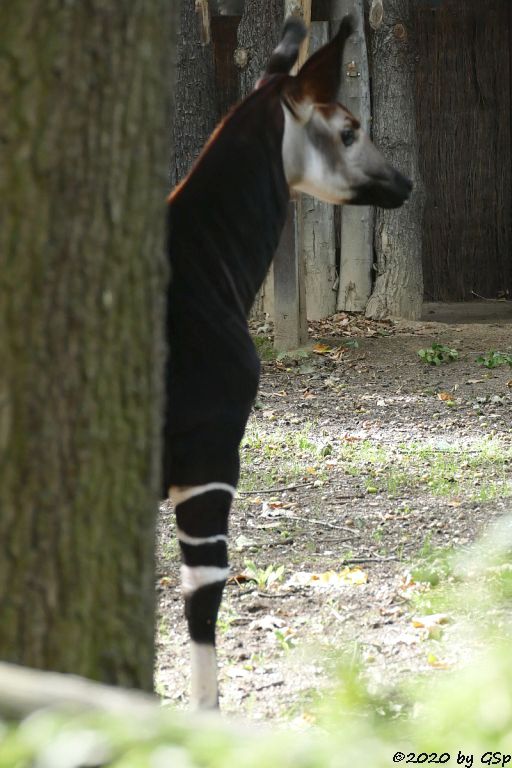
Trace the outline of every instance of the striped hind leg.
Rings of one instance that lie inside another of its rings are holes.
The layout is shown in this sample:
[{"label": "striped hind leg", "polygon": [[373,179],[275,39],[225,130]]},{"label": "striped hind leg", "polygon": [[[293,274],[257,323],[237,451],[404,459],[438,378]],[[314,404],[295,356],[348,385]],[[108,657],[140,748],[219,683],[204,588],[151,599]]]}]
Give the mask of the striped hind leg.
[{"label": "striped hind leg", "polygon": [[185,602],[185,610],[191,642],[191,673],[192,677],[191,700],[194,707],[202,709],[218,707],[217,666],[215,648],[215,628],[223,591],[229,571],[227,550],[228,516],[235,488],[225,483],[213,482],[196,486],[171,486],[170,495],[175,505],[177,531],[182,557],[181,575]]}]

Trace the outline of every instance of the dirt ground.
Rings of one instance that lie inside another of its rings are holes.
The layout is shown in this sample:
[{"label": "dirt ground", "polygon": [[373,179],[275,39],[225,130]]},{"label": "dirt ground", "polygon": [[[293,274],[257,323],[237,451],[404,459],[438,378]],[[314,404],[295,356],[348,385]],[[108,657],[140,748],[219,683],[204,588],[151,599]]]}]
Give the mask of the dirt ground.
[{"label": "dirt ground", "polygon": [[[341,654],[358,654],[373,685],[392,686],[414,674],[437,675],[460,661],[448,653],[438,637],[410,620],[425,609],[427,587],[415,573],[441,562],[444,552],[469,545],[486,525],[512,509],[512,366],[505,364],[489,369],[477,363],[475,358],[495,350],[512,353],[512,302],[475,302],[469,305],[425,305],[424,320],[416,323],[371,323],[358,316],[340,314],[328,321],[310,324],[311,346],[290,357],[272,360],[270,328],[259,328],[258,344],[264,357],[260,390],[242,449],[242,478],[230,521],[230,556],[233,576],[227,586],[218,629],[222,710],[256,720],[307,720],[313,701],[328,687]],[[173,705],[185,706],[188,695],[188,645],[179,584],[179,560],[171,505],[162,506],[159,530],[159,614],[157,691]],[[437,366],[425,364],[417,353],[435,343],[457,350],[457,360]]]}]

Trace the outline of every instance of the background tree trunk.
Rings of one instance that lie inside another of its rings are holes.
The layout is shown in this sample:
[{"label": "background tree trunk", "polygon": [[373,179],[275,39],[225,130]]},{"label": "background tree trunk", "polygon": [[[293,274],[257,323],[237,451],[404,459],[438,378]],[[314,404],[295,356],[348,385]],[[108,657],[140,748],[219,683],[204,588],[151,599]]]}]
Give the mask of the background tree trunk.
[{"label": "background tree trunk", "polygon": [[284,0],[246,0],[241,21],[238,30],[238,40],[239,50],[245,53],[240,62],[240,94],[243,99],[252,90],[263,71],[269,58],[279,39],[280,32],[284,19]]},{"label": "background tree trunk", "polygon": [[423,294],[422,263],[422,221],[424,202],[423,187],[418,167],[415,102],[415,84],[413,26],[411,15],[410,0],[386,0],[381,21],[371,34],[371,62],[373,105],[373,138],[388,160],[414,181],[414,189],[410,200],[404,207],[394,210],[377,209],[375,226],[376,280],[373,293],[367,305],[366,317],[377,319],[392,316],[414,319],[420,318]]},{"label": "background tree trunk", "polygon": [[175,156],[171,168],[171,182],[173,186],[186,175],[218,121],[219,117],[216,101],[216,87],[214,69],[214,56],[210,25],[210,12],[208,0],[182,0],[178,41],[175,100],[174,129]]},{"label": "background tree trunk", "polygon": [[[243,98],[251,92],[262,73],[271,54],[278,41],[280,32],[284,19],[284,0],[245,0],[245,5],[241,21],[238,30],[238,41],[237,60],[240,71],[240,97]],[[273,273],[272,268],[256,298],[251,311],[251,318],[263,319],[266,313],[274,316],[274,292]]]},{"label": "background tree trunk", "polygon": [[163,295],[167,279],[163,251],[171,64],[170,53],[174,12],[168,0],[72,3],[5,0],[0,6],[0,103],[8,112],[1,118],[0,344],[0,658],[35,667],[73,672],[108,682],[151,689],[153,669],[154,526],[159,485],[163,332]]}]

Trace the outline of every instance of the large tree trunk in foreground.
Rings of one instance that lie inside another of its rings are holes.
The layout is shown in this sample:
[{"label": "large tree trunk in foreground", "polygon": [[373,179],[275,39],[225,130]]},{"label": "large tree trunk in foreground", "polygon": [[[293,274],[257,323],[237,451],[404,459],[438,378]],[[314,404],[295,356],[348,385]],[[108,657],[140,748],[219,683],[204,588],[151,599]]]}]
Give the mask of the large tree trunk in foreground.
[{"label": "large tree trunk in foreground", "polygon": [[413,27],[409,0],[385,0],[383,16],[371,35],[371,60],[373,103],[373,137],[376,144],[391,163],[413,180],[414,188],[410,201],[404,207],[394,210],[377,209],[375,226],[376,282],[366,310],[367,317],[378,319],[392,316],[413,319],[420,318],[423,294],[422,263],[422,220],[424,200],[423,188],[418,168],[415,102],[415,84]]},{"label": "large tree trunk in foreground", "polygon": [[174,138],[175,156],[171,168],[171,181],[173,185],[183,179],[199,154],[205,142],[215,127],[219,117],[216,105],[214,66],[214,50],[211,36],[209,0],[183,0],[181,7],[177,57],[177,71],[175,95]]},{"label": "large tree trunk in foreground", "polygon": [[30,666],[73,672],[112,683],[151,689],[153,668],[154,527],[159,483],[163,305],[166,277],[163,249],[171,71],[170,52],[174,12],[168,0],[71,3],[4,0],[0,7],[0,49],[3,53],[0,100],[9,117],[2,117],[0,267],[0,658]]}]

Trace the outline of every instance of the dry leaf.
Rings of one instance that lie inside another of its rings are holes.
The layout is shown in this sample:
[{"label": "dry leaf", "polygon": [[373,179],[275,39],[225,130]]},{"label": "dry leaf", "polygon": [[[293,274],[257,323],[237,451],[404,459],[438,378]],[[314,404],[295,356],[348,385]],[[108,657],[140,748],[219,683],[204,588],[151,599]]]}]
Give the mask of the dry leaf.
[{"label": "dry leaf", "polygon": [[323,343],[318,343],[313,346],[313,351],[317,354],[325,354],[329,352],[332,348],[330,346]]},{"label": "dry leaf", "polygon": [[433,614],[422,616],[417,616],[412,618],[411,621],[414,627],[419,628],[423,628],[430,629],[431,627],[443,625],[447,624],[450,620],[447,614],[439,613],[437,614]]},{"label": "dry leaf", "polygon": [[229,576],[227,580],[227,584],[236,584],[238,585],[254,581],[254,578],[250,577],[250,576],[243,572],[239,572],[239,573]]},{"label": "dry leaf", "polygon": [[352,568],[346,567],[341,572],[329,571],[320,573],[310,572],[297,572],[289,579],[285,586],[309,586],[319,588],[339,588],[347,586],[358,586],[367,583],[368,577],[366,573],[359,568]]},{"label": "dry leaf", "polygon": [[430,666],[437,669],[450,669],[451,665],[447,662],[443,661],[439,659],[433,654],[429,654],[427,657],[427,661]]}]

